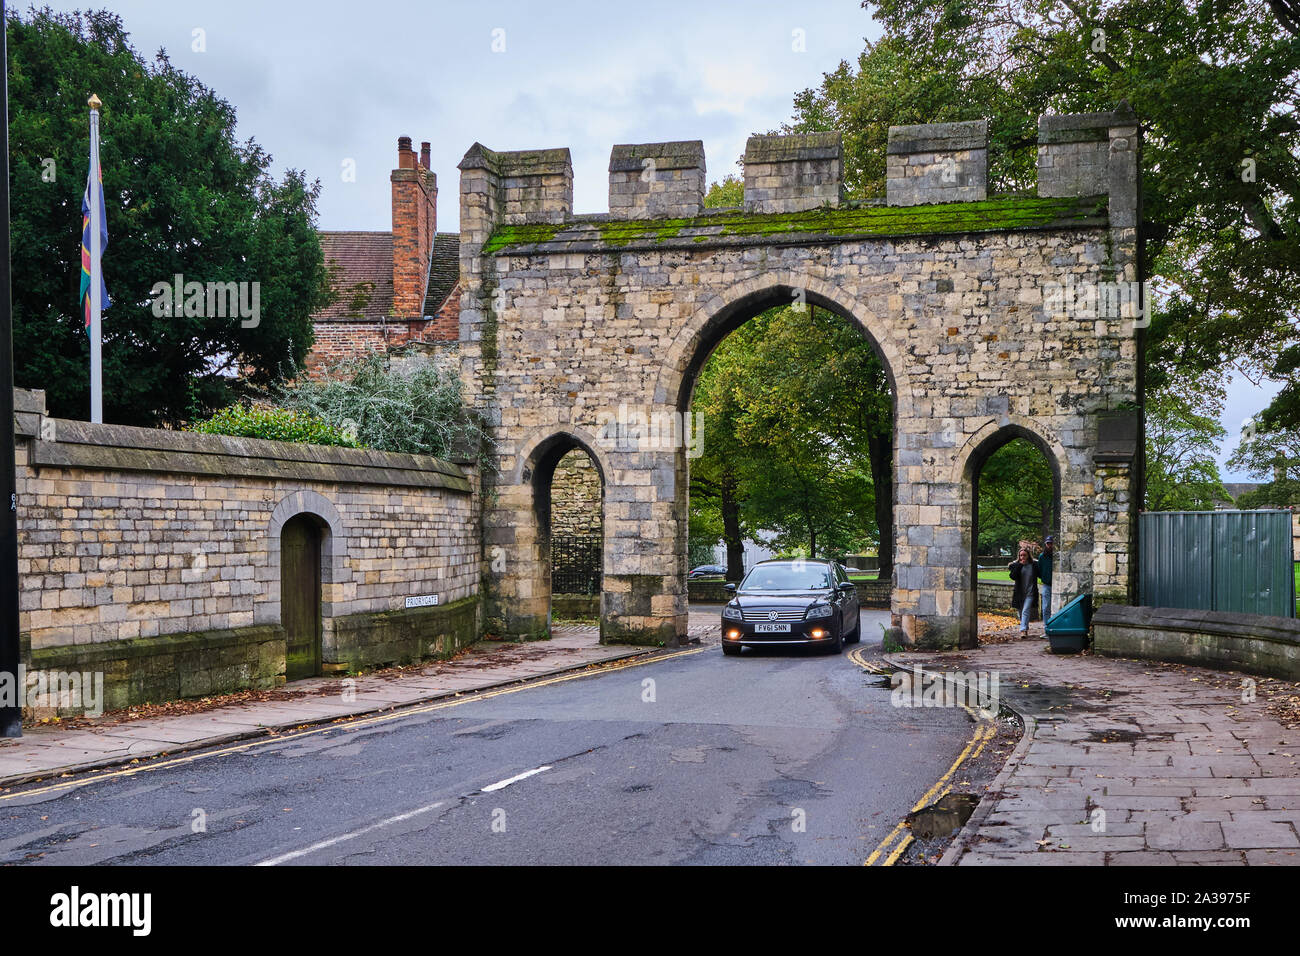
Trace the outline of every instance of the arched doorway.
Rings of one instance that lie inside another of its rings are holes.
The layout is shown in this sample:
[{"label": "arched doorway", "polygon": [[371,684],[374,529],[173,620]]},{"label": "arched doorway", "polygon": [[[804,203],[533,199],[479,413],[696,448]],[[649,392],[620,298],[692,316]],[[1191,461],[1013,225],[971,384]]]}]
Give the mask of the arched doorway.
[{"label": "arched doorway", "polygon": [[[1007,591],[1005,603],[996,609],[1009,611],[1010,579],[1005,570],[1021,547],[1027,547],[1037,559],[1049,536],[1056,540],[1053,557],[1051,611],[1059,610],[1063,603],[1062,577],[1073,571],[1070,549],[1061,547],[1061,469],[1049,445],[1039,436],[1024,426],[1007,425],[990,434],[972,452],[965,471],[971,490],[970,550],[971,560],[971,589],[966,636],[971,647],[977,642],[981,576]],[[1046,619],[1035,593],[1034,617]]]},{"label": "arched doorway", "polygon": [[281,624],[285,631],[286,651],[286,680],[295,680],[320,675],[322,659],[322,562],[323,540],[328,527],[313,514],[301,513],[286,521],[281,530],[280,553],[281,569]]},{"label": "arched doorway", "polygon": [[599,469],[592,457],[580,447],[573,447],[559,458],[550,478],[549,509],[545,530],[549,537],[549,550],[551,601],[550,621],[595,623],[599,620],[603,570],[603,485]]}]

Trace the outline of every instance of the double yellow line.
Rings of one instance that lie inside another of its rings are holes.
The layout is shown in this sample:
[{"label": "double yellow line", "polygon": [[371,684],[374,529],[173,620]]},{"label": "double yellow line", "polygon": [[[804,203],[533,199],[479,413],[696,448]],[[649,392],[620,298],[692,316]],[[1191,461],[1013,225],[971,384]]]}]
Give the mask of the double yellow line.
[{"label": "double yellow line", "polygon": [[169,759],[163,759],[36,788],[0,794],[0,801],[70,790],[107,780],[167,769],[209,758],[248,751],[254,748],[329,732],[349,732],[393,720],[400,719],[581,678],[697,654],[710,649],[709,645],[648,657],[597,665],[582,670],[478,693],[470,691],[463,696],[357,718],[344,717],[306,730],[277,732],[269,728],[267,735],[235,745],[216,750],[204,750]]},{"label": "double yellow line", "polygon": [[[966,705],[961,705],[977,724],[974,735],[946,772],[916,803],[910,812],[914,813],[944,796],[952,790],[951,782],[956,772],[964,763],[977,757],[997,731],[996,723],[981,719],[975,711]],[[907,821],[903,820],[890,832],[865,861],[864,866],[882,865],[893,866],[913,841]],[[888,675],[890,671],[867,659],[862,648],[856,648],[847,655],[853,663],[873,674]]]}]

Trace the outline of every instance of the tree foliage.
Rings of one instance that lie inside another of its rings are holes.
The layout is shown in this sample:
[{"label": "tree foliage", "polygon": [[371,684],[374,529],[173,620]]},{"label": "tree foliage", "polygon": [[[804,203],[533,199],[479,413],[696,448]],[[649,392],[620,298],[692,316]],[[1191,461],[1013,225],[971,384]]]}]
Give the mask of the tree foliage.
[{"label": "tree foliage", "polygon": [[1146,405],[1146,482],[1145,509],[1151,511],[1186,510],[1211,510],[1215,501],[1227,501],[1229,496],[1222,485],[1216,460],[1219,444],[1227,432],[1219,423],[1224,397],[1224,390],[1210,375],[1171,381],[1165,388],[1148,394]]},{"label": "tree foliage", "polygon": [[[1000,188],[1024,188],[1032,184],[1038,114],[1112,110],[1123,99],[1132,105],[1144,126],[1143,197],[1145,271],[1163,291],[1147,337],[1148,383],[1155,390],[1181,375],[1220,371],[1233,364],[1246,374],[1291,378],[1300,363],[1300,126],[1295,111],[1300,39],[1291,28],[1294,3],[1257,0],[1093,0],[882,0],[868,4],[885,35],[867,47],[855,66],[842,62],[818,87],[796,96],[793,130],[843,129],[847,185],[860,196],[883,192],[884,147],[888,125],[989,118],[992,177]],[[1272,404],[1269,422],[1300,425],[1300,395],[1293,384]]]},{"label": "tree foliage", "polygon": [[[53,415],[84,418],[89,406],[88,343],[78,299],[82,197],[88,171],[88,93],[101,96],[101,159],[110,240],[102,261],[113,306],[103,314],[104,410],[106,420],[136,424],[176,423],[194,413],[225,406],[243,391],[266,388],[296,373],[312,341],[311,315],[327,301],[326,272],[314,226],[319,186],[292,169],[278,182],[268,172],[272,159],[254,141],[237,142],[235,109],[191,76],[173,67],[163,50],[148,62],[132,46],[119,16],[107,11],[65,15],[45,9],[8,17],[11,200],[15,373],[20,386],[44,389]],[[177,273],[192,282],[260,282],[260,321],[246,328],[239,318],[154,314],[150,296],[155,283],[171,282]]]},{"label": "tree foliage", "polygon": [[356,447],[355,438],[337,427],[308,415],[279,408],[250,405],[233,405],[219,411],[211,417],[187,426],[186,430],[201,433],[245,437],[277,441],[348,447]]},{"label": "tree foliage", "polygon": [[[840,553],[882,543],[880,527],[887,529],[881,552],[885,577],[890,574],[892,519],[892,401],[889,383],[869,341],[843,319],[825,311],[805,306],[769,310],[747,323],[722,342],[701,371],[691,409],[704,417],[703,455],[691,463],[692,512],[702,514],[697,526],[709,527],[702,512],[713,510],[728,548],[729,575],[739,574],[743,539],[765,531],[779,550],[812,556]],[[875,471],[882,461],[887,469],[878,476]]]},{"label": "tree foliage", "polygon": [[978,551],[982,554],[1014,553],[1020,541],[1031,540],[1040,542],[1054,530],[1054,485],[1051,467],[1042,452],[1027,440],[1018,437],[997,449],[985,462],[978,476]]}]

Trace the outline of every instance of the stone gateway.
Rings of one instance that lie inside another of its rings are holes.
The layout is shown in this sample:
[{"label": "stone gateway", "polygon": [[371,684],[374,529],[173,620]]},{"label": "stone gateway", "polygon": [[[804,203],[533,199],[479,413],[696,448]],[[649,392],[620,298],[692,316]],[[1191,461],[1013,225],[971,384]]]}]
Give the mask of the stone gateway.
[{"label": "stone gateway", "polygon": [[1100,602],[1128,603],[1141,442],[1140,311],[1106,307],[1114,296],[1048,296],[1048,289],[1138,288],[1139,125],[1126,105],[1114,113],[1041,117],[1036,194],[988,197],[988,127],[983,121],[890,129],[885,201],[844,201],[839,134],[751,137],[746,150],[743,208],[704,209],[705,161],[700,142],[615,146],[610,161],[610,214],[574,215],[569,150],[495,152],[475,143],[461,162],[460,337],[463,377],[496,442],[498,474],[485,477],[483,516],[485,630],[510,637],[544,637],[549,628],[549,482],[559,459],[575,448],[589,453],[604,485],[602,641],[675,644],[687,633],[688,457],[681,441],[658,430],[602,427],[612,414],[636,415],[639,421],[683,420],[699,370],[721,338],[765,308],[806,302],[845,316],[873,342],[892,380],[895,403],[895,567],[891,601],[895,624],[909,645],[935,648],[974,645],[976,635],[975,486],[979,468],[994,450],[1017,436],[1030,440],[1046,455],[1056,478],[1060,532],[1056,586],[1063,602],[1087,590]]}]

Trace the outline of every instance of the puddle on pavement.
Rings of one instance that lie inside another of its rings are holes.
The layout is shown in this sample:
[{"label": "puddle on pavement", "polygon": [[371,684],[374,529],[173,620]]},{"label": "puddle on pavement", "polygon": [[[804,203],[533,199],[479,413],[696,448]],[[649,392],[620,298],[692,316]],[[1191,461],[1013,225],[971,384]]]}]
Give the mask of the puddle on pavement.
[{"label": "puddle on pavement", "polygon": [[947,837],[964,825],[973,812],[980,799],[977,795],[965,793],[949,793],[934,803],[911,814],[907,818],[911,825],[911,831],[914,837],[921,840],[928,840]]}]

